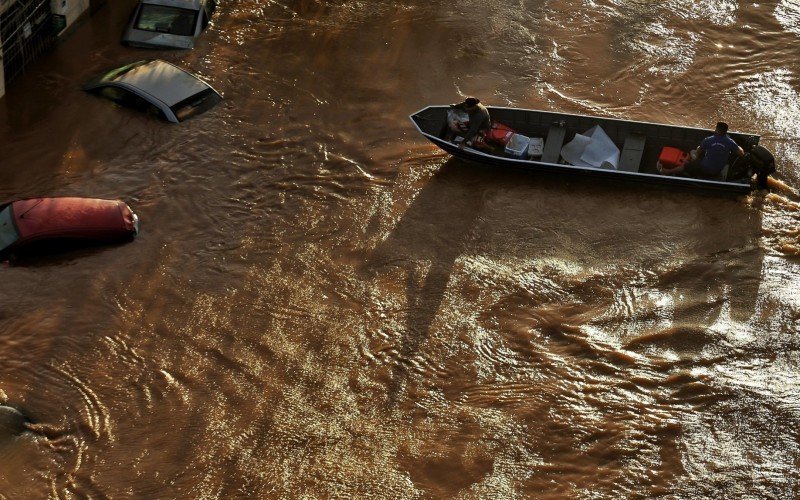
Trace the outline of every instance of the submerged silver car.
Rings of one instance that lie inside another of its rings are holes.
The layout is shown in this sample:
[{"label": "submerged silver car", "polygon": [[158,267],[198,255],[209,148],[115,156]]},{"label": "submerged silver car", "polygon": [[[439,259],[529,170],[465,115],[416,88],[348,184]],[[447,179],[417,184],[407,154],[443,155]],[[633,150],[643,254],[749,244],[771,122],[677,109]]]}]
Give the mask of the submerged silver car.
[{"label": "submerged silver car", "polygon": [[169,48],[188,49],[194,47],[196,37],[206,28],[217,5],[217,0],[141,0],[134,11],[123,35],[122,42],[132,46],[155,48]]},{"label": "submerged silver car", "polygon": [[222,100],[222,96],[208,84],[196,76],[170,63],[160,60],[145,60],[132,63],[97,76],[84,86],[84,90],[103,96],[121,105],[153,114],[170,122],[177,123],[204,112],[210,109]]}]

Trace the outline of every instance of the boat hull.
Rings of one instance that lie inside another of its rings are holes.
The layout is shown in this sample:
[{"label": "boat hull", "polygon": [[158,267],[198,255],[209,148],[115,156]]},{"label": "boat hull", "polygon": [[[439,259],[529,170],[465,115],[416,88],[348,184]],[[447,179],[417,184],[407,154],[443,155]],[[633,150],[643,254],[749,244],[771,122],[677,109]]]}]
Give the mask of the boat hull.
[{"label": "boat hull", "polygon": [[[510,168],[525,171],[598,177],[615,181],[632,182],[720,191],[735,193],[749,193],[753,187],[749,176],[735,180],[694,178],[690,177],[662,175],[655,168],[657,155],[663,145],[676,145],[687,150],[694,147],[712,132],[702,129],[596,117],[510,108],[489,108],[493,119],[509,125],[520,133],[531,136],[547,136],[547,128],[554,123],[560,124],[568,130],[564,143],[568,142],[575,133],[581,133],[596,123],[611,131],[612,138],[621,148],[625,136],[635,132],[641,134],[649,145],[645,150],[636,171],[571,165],[562,163],[512,158],[488,153],[467,147],[462,149],[446,138],[448,134],[446,115],[449,106],[429,106],[411,115],[410,119],[420,133],[434,144],[451,155],[462,160],[494,167]],[[731,136],[741,144],[746,140],[757,143],[759,137],[752,134],[731,133]]]}]

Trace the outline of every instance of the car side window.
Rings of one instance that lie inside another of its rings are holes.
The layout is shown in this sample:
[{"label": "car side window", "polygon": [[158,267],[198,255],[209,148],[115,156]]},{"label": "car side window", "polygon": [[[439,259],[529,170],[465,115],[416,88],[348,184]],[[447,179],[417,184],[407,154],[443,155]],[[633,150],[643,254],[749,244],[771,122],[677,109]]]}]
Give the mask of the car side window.
[{"label": "car side window", "polygon": [[184,100],[171,107],[172,112],[174,113],[178,121],[183,121],[191,117],[202,113],[210,109],[220,102],[222,99],[213,89],[209,88]]},{"label": "car side window", "polygon": [[103,87],[99,92],[101,96],[105,97],[120,105],[153,115],[163,119],[167,119],[163,111],[155,105],[149,102],[143,98],[125,89],[117,87]]},{"label": "car side window", "polygon": [[104,87],[99,90],[99,95],[119,104],[123,104],[124,99],[127,92],[125,90],[115,87]]}]

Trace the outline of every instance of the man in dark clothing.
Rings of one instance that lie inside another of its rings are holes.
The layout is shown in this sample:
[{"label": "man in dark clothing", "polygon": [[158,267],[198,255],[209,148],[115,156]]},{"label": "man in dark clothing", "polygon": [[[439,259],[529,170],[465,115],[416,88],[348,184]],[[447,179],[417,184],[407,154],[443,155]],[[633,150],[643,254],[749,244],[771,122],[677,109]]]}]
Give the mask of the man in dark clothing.
[{"label": "man in dark clothing", "polygon": [[451,105],[452,108],[464,110],[468,113],[470,126],[463,139],[460,143],[458,148],[463,149],[466,144],[471,146],[480,132],[485,132],[491,130],[491,121],[489,113],[486,107],[480,103],[480,100],[474,97],[468,97],[462,104]]},{"label": "man in dark clothing", "polygon": [[761,145],[756,145],[748,144],[748,151],[746,156],[749,161],[749,165],[752,170],[757,176],[757,183],[758,189],[768,189],[768,177],[776,171],[774,155]]}]

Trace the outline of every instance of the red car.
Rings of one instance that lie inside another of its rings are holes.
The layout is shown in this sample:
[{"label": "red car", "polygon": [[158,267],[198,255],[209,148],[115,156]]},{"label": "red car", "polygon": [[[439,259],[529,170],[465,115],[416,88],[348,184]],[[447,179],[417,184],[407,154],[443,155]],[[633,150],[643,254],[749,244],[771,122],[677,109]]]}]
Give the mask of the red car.
[{"label": "red car", "polygon": [[123,201],[69,197],[56,197],[54,198],[37,198],[20,200],[0,205],[0,260],[7,260],[11,257],[38,248],[45,248],[62,243],[87,242],[112,242],[130,239],[138,233],[139,225],[138,218]]}]

